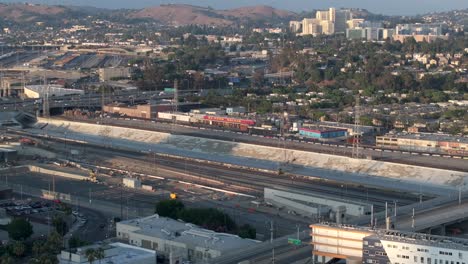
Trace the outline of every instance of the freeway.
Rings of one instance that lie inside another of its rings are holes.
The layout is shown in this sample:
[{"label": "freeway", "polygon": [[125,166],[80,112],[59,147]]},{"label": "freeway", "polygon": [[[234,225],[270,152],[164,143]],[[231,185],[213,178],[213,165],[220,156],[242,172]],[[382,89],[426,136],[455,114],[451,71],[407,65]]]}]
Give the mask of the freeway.
[{"label": "freeway", "polygon": [[[56,108],[100,108],[103,102],[108,103],[116,101],[121,102],[134,102],[132,103],[145,102],[150,100],[173,99],[173,94],[160,94],[160,91],[149,91],[145,92],[135,91],[123,91],[116,91],[112,93],[105,94],[104,99],[102,94],[93,93],[89,93],[82,95],[77,95],[61,96],[50,98],[49,102],[49,106],[51,109]],[[42,110],[42,101],[35,99],[21,99],[9,98],[7,99],[3,98],[0,102],[0,111],[12,111],[20,109],[26,112],[35,112],[36,108]],[[180,91],[181,96],[188,93],[192,93],[194,91]]]}]

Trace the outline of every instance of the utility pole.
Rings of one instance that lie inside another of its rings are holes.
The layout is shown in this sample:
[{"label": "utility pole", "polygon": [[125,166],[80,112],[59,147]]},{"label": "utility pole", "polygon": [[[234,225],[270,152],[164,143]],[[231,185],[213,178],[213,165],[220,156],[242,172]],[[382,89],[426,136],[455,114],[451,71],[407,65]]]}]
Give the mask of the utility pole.
[{"label": "utility pole", "polygon": [[45,89],[44,93],[43,102],[43,117],[47,117],[46,118],[50,117],[49,97],[50,91],[50,87],[47,81],[47,78],[45,74],[44,75],[44,84],[43,88]]},{"label": "utility pole", "polygon": [[[271,234],[270,239],[270,243],[273,244],[273,240],[274,232],[274,224],[272,220],[270,223],[270,232]],[[272,263],[274,264],[275,262],[275,250],[274,245],[273,245],[272,252]]]},{"label": "utility pole", "polygon": [[173,97],[174,102],[173,109],[174,113],[177,113],[178,111],[179,97],[178,84],[178,80],[176,80],[178,79],[174,80],[174,99]]},{"label": "utility pole", "polygon": [[360,157],[359,149],[360,147],[360,120],[361,115],[360,110],[360,95],[359,92],[356,96],[355,111],[355,119],[353,135],[353,141],[352,158],[359,159]]}]

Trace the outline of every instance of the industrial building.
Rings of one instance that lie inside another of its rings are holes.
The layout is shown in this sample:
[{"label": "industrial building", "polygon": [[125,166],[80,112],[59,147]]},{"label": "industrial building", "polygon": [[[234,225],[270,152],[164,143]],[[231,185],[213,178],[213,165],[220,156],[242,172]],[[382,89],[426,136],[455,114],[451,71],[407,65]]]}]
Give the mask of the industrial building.
[{"label": "industrial building", "polygon": [[[123,116],[146,119],[154,119],[158,117],[158,112],[169,112],[175,110],[175,105],[171,103],[163,102],[151,102],[147,104],[134,105],[130,105],[121,103],[116,103],[105,105],[103,109],[104,112],[114,114],[118,114]],[[188,111],[195,108],[198,108],[200,104],[198,103],[178,103],[177,108],[181,111]]]},{"label": "industrial building", "polygon": [[75,250],[62,250],[61,253],[58,257],[60,264],[76,264],[89,263],[88,258],[86,255],[86,250],[91,249],[96,250],[100,248],[104,250],[104,258],[98,261],[103,263],[124,264],[152,264],[157,263],[156,258],[156,252],[153,250],[146,249],[122,243],[111,243],[109,244],[103,244],[87,246],[78,248]]},{"label": "industrial building", "polygon": [[[374,135],[380,133],[383,129],[382,127],[361,125],[357,126],[353,124],[342,123],[336,122],[326,121],[322,121],[320,122],[313,123],[313,125],[318,126],[325,128],[327,128],[346,129],[349,136],[352,136],[358,133],[361,135]],[[356,127],[360,131],[355,131]],[[304,124],[305,127],[308,124]]]},{"label": "industrial building", "polygon": [[343,138],[347,136],[347,130],[345,129],[332,129],[323,127],[315,126],[317,127],[304,128],[300,128],[299,131],[299,135],[309,138],[318,139],[330,139]]},{"label": "industrial building", "polygon": [[130,68],[122,67],[116,67],[114,68],[101,68],[98,70],[99,78],[101,82],[110,81],[114,79],[121,79],[130,78],[131,76],[131,72]]},{"label": "industrial building", "polygon": [[204,229],[192,224],[156,215],[143,218],[123,221],[116,224],[117,238],[126,241],[132,245],[148,249],[155,250],[158,255],[169,257],[170,255],[172,263],[190,261],[190,263],[204,263],[209,260],[230,252],[251,247],[259,242],[248,239],[243,239],[235,235],[216,232]]},{"label": "industrial building", "polygon": [[63,86],[57,85],[29,85],[24,87],[24,95],[28,98],[44,98],[48,93],[48,97],[54,97],[70,95],[82,95],[84,94],[84,90],[72,89],[64,88]]},{"label": "industrial building", "polygon": [[310,226],[315,263],[325,263],[333,259],[346,259],[347,263],[402,264],[412,264],[416,263],[433,264],[468,264],[468,240],[450,237],[437,236],[425,234],[378,229],[374,229],[366,227],[358,227],[346,225],[330,224],[318,224]]},{"label": "industrial building", "polygon": [[365,215],[370,215],[372,205],[356,201],[352,201],[338,198],[338,197],[325,195],[308,191],[307,192],[303,191],[277,188],[276,189],[264,188],[264,201],[278,207],[283,207],[300,215],[311,217],[328,218],[340,223],[345,223],[349,217],[359,217]]},{"label": "industrial building", "polygon": [[457,154],[465,155],[468,150],[468,137],[459,137],[441,134],[425,133],[418,133],[416,134],[388,134],[384,136],[380,136],[376,137],[376,145],[380,147],[390,148],[408,151],[414,151],[438,153]]}]

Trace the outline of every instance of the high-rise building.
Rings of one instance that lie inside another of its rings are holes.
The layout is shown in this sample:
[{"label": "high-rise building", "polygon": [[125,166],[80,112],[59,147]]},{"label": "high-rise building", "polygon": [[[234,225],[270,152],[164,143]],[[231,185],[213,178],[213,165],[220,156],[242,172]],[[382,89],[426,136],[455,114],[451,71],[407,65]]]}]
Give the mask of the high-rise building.
[{"label": "high-rise building", "polygon": [[[314,35],[323,34],[330,35],[336,32],[345,33],[347,28],[347,23],[352,17],[350,10],[341,9],[337,10],[334,8],[330,8],[327,10],[320,10],[316,12],[315,19],[305,18],[302,22],[302,35]],[[290,27],[293,32],[299,28],[298,21],[290,21]]]},{"label": "high-rise building", "polygon": [[302,35],[317,35],[322,33],[320,22],[319,20],[315,19],[311,19],[305,18],[302,22]]},{"label": "high-rise building", "polygon": [[316,19],[322,21],[329,21],[330,19],[330,13],[327,9],[327,11],[317,11],[316,14]]},{"label": "high-rise building", "polygon": [[334,29],[336,33],[345,33],[347,28],[347,21],[352,19],[352,15],[350,10],[343,10],[345,9],[337,10],[333,9],[335,8],[330,8],[330,13],[333,19],[330,21],[333,21],[334,25]]},{"label": "high-rise building", "polygon": [[289,25],[290,27],[291,32],[296,33],[301,32],[302,30],[302,21],[290,21]]},{"label": "high-rise building", "polygon": [[320,21],[321,30],[322,32],[320,33],[327,35],[331,35],[335,33],[335,24],[331,21]]},{"label": "high-rise building", "polygon": [[361,25],[366,21],[363,19],[351,19],[347,21],[347,28],[350,29],[354,29],[360,27],[361,27]]}]

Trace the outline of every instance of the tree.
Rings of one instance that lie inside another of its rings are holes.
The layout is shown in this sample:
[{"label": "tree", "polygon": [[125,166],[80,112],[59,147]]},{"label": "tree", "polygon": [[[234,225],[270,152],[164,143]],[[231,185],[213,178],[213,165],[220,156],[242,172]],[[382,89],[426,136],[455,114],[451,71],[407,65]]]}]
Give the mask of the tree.
[{"label": "tree", "polygon": [[54,252],[55,253],[59,253],[61,249],[63,244],[63,239],[61,235],[56,232],[52,232],[48,237],[46,242],[45,245],[46,248],[48,253]]},{"label": "tree", "polygon": [[13,259],[10,255],[6,254],[5,254],[1,256],[0,259],[0,264],[14,264],[14,260]]},{"label": "tree", "polygon": [[184,205],[181,201],[175,200],[165,200],[158,202],[156,206],[156,213],[160,215],[161,216],[176,219],[179,212],[179,211],[183,210],[185,206]]},{"label": "tree", "polygon": [[67,224],[61,216],[57,216],[57,214],[53,219],[53,221],[52,222],[54,227],[58,234],[59,234],[62,236],[63,236],[68,232],[68,228]]},{"label": "tree", "polygon": [[17,241],[12,244],[12,249],[11,247],[13,254],[17,257],[22,257],[24,254],[26,250],[24,243]]},{"label": "tree", "polygon": [[91,264],[96,260],[95,251],[94,249],[90,248],[85,251],[85,256],[86,256],[89,263]]},{"label": "tree", "polygon": [[77,248],[88,244],[88,242],[84,241],[79,238],[75,236],[73,236],[69,239],[68,244],[69,242],[69,248]]},{"label": "tree", "polygon": [[105,252],[103,248],[99,247],[95,252],[95,256],[97,260],[98,258],[99,262],[100,264],[101,262],[101,260],[105,258]]},{"label": "tree", "polygon": [[240,227],[238,233],[240,237],[245,238],[255,239],[256,237],[256,229],[249,225],[250,224],[245,224]]},{"label": "tree", "polygon": [[56,255],[47,253],[45,253],[40,256],[33,258],[30,260],[30,264],[58,264],[59,262]]},{"label": "tree", "polygon": [[11,221],[7,226],[7,231],[10,239],[17,240],[25,240],[29,238],[33,233],[33,228],[31,224],[26,220],[22,218],[16,218]]},{"label": "tree", "polygon": [[254,73],[252,80],[252,87],[255,88],[261,88],[263,86],[264,80],[264,71],[262,70],[256,70]]},{"label": "tree", "polygon": [[44,253],[46,252],[45,242],[43,241],[37,240],[39,241],[34,241],[32,247],[32,252],[34,256],[39,256]]}]

